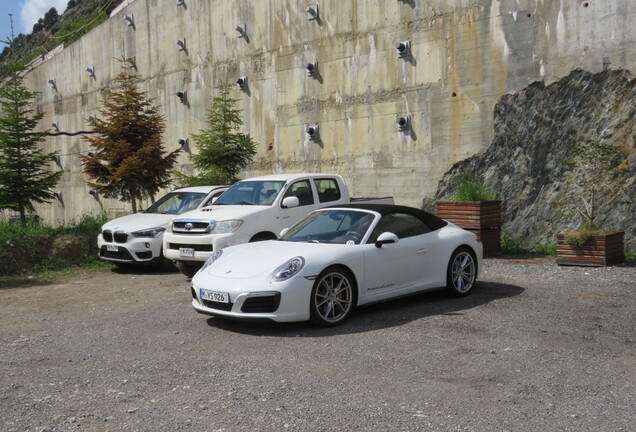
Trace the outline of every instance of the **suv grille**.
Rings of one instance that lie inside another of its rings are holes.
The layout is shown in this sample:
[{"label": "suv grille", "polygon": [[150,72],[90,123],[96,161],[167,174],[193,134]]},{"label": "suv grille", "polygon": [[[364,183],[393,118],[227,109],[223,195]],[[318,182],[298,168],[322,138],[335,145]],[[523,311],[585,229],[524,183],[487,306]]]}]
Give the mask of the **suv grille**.
[{"label": "suv grille", "polygon": [[189,234],[203,234],[208,233],[215,224],[215,221],[199,220],[192,220],[183,219],[179,220],[175,220],[173,223],[172,230],[173,232]]},{"label": "suv grille", "polygon": [[128,237],[128,233],[124,231],[115,231],[114,234],[112,230],[105,230],[101,233],[103,237],[106,242],[113,242],[113,240],[117,243],[126,243]]}]

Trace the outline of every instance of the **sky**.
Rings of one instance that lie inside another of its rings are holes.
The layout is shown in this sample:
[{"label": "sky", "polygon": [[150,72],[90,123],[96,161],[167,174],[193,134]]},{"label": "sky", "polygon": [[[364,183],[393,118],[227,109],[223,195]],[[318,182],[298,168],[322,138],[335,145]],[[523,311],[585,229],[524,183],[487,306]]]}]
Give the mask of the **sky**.
[{"label": "sky", "polygon": [[[69,0],[0,0],[0,40],[6,41],[11,36],[11,28],[9,14],[13,14],[13,21],[14,35],[31,33],[33,25],[39,18],[43,18],[44,14],[52,7],[55,7],[60,16],[66,8]],[[1,51],[4,44],[0,48]]]}]

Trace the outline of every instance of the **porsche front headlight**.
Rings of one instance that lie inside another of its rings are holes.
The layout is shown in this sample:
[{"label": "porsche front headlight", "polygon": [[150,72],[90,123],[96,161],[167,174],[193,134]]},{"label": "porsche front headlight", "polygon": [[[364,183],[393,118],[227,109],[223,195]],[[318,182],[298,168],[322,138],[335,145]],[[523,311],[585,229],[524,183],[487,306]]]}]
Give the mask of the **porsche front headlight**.
[{"label": "porsche front headlight", "polygon": [[243,224],[243,220],[224,220],[222,221],[217,221],[214,227],[211,231],[211,234],[220,234],[233,233]]},{"label": "porsche front headlight", "polygon": [[136,231],[131,233],[133,237],[138,238],[155,238],[165,231],[165,228],[161,227],[154,227],[156,228],[151,228],[149,229]]},{"label": "porsche front headlight", "polygon": [[202,271],[208,267],[222,255],[223,251],[222,249],[214,252],[205,262],[199,271]]},{"label": "porsche front headlight", "polygon": [[276,281],[283,281],[288,279],[292,277],[299,272],[304,266],[305,262],[304,258],[299,256],[291,259],[276,269],[273,273],[272,278]]}]

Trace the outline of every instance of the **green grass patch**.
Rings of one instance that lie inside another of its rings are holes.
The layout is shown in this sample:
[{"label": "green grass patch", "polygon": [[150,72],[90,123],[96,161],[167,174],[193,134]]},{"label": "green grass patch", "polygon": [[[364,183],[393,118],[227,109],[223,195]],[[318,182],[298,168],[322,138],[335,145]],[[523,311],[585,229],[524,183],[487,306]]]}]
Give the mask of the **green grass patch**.
[{"label": "green grass patch", "polygon": [[449,197],[449,201],[490,201],[496,199],[495,187],[493,183],[484,179],[471,174],[466,174],[455,177],[452,183],[453,194]]},{"label": "green grass patch", "polygon": [[57,40],[67,46],[71,44],[85,34],[100,24],[108,19],[108,15],[103,11],[95,17],[81,17],[66,25],[59,30],[56,35]]},{"label": "green grass patch", "polygon": [[500,244],[501,252],[508,255],[522,254],[528,252],[523,248],[521,247],[519,241],[504,233],[501,234]]},{"label": "green grass patch", "polygon": [[543,255],[556,256],[557,249],[556,247],[556,243],[537,243],[534,247],[529,248],[521,246],[521,242],[517,239],[512,237],[506,233],[502,233],[500,245],[502,253],[508,255],[523,255],[535,253]]},{"label": "green grass patch", "polygon": [[0,275],[11,275],[38,274],[66,269],[78,266],[94,266],[98,260],[96,241],[101,225],[109,219],[103,214],[98,216],[84,215],[74,222],[64,226],[56,227],[40,223],[36,220],[29,220],[25,227],[19,222],[0,222],[0,260],[3,264],[0,268]]},{"label": "green grass patch", "polygon": [[112,263],[101,260],[95,256],[87,259],[78,265],[69,266],[65,268],[56,270],[34,270],[33,274],[16,276],[8,276],[0,277],[0,289],[26,287],[36,285],[46,285],[61,280],[66,280],[91,273],[102,272],[111,272],[114,266]]}]

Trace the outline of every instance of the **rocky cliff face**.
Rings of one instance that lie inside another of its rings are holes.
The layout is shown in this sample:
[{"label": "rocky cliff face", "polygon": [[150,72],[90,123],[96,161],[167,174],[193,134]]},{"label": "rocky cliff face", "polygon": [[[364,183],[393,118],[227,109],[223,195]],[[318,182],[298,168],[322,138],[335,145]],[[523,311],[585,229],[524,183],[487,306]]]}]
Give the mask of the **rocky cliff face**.
[{"label": "rocky cliff face", "polygon": [[502,203],[504,233],[526,247],[532,247],[539,243],[553,242],[556,232],[578,228],[582,220],[569,220],[558,217],[559,210],[553,203],[562,199],[566,192],[562,181],[565,171],[564,163],[569,157],[571,149],[581,143],[598,141],[611,143],[625,149],[629,170],[621,180],[625,193],[611,208],[598,217],[597,223],[601,228],[625,230],[626,249],[636,251],[636,80],[630,71],[622,70],[609,70],[595,74],[575,69],[566,77],[548,86],[540,82],[533,83],[520,92],[502,97],[494,109],[494,140],[485,152],[455,164],[440,182],[435,198],[424,200],[423,207],[429,210],[434,209],[434,200],[450,196],[450,183],[456,175],[469,172],[494,180],[498,185],[497,191]]}]

